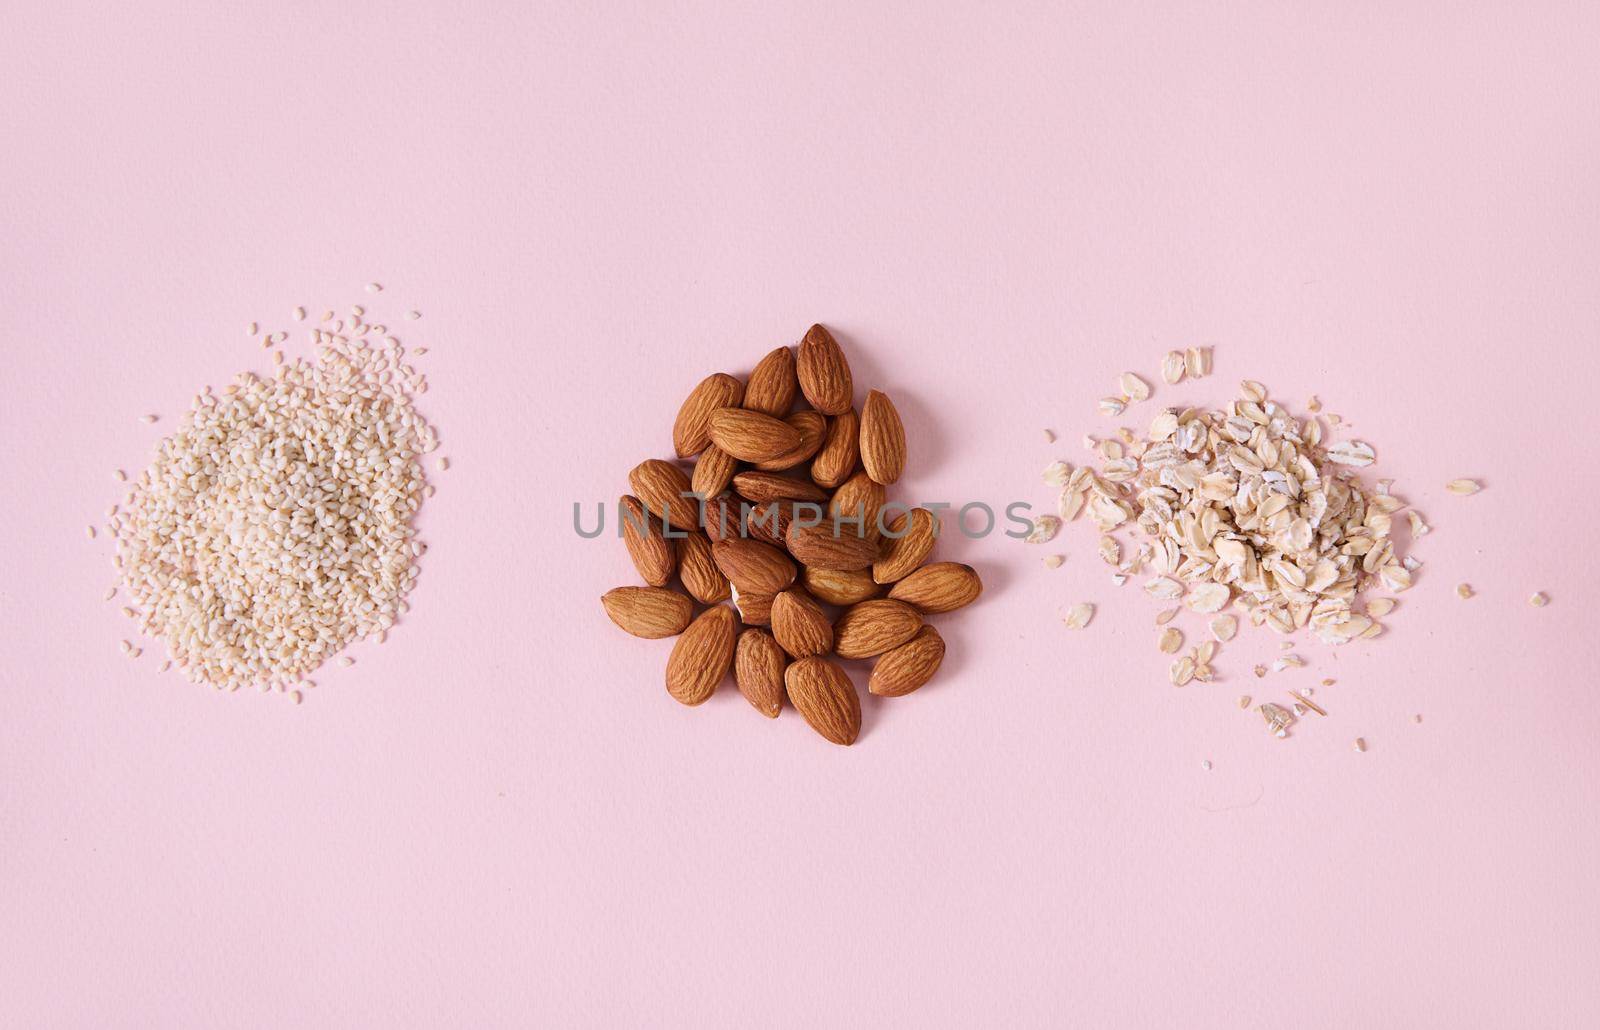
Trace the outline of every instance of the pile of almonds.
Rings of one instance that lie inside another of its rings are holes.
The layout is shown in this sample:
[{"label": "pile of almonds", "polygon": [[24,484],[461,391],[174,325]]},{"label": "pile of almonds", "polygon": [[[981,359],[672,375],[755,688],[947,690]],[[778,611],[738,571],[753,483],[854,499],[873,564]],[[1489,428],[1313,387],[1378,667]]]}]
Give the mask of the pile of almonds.
[{"label": "pile of almonds", "polygon": [[[839,745],[853,744],[861,725],[860,697],[847,672],[834,659],[875,659],[867,690],[880,697],[903,697],[929,681],[943,661],[945,642],[923,617],[964,607],[981,593],[981,580],[970,566],[947,562],[927,564],[939,527],[931,510],[889,503],[886,489],[900,478],[906,462],[905,434],[898,413],[885,393],[870,391],[858,417],[848,362],[829,330],[814,324],[796,349],[784,345],[764,356],[744,383],[722,372],[707,376],[683,402],[672,431],[678,459],[696,458],[691,474],[671,461],[647,459],[630,472],[631,494],[620,498],[620,531],[645,586],[618,587],[601,598],[612,621],[631,634],[646,638],[678,637],[666,667],[666,691],[683,705],[700,705],[714,693],[732,666],[740,693],[764,716],[778,717],[785,696],[817,733]],[[793,411],[798,392],[811,407]],[[669,588],[675,574],[684,592]]]}]

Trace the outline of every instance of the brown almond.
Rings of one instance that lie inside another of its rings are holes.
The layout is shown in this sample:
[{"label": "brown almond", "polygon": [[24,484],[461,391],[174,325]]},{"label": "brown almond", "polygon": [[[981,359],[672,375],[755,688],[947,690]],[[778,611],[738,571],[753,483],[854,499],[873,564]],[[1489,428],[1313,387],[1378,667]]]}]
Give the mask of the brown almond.
[{"label": "brown almond", "polygon": [[789,346],[782,346],[768,353],[756,366],[750,375],[744,391],[743,407],[782,419],[790,412],[798,387],[794,354]]},{"label": "brown almond", "polygon": [[712,411],[725,407],[737,407],[743,399],[745,389],[735,377],[722,373],[715,373],[700,382],[691,392],[681,407],[673,427],[674,444],[678,458],[684,458],[700,453],[710,441],[709,430],[709,417]]},{"label": "brown almond", "polygon": [[731,584],[731,597],[741,620],[746,626],[756,626],[769,625],[771,618],[771,609],[775,595],[769,593],[741,592],[736,584]]},{"label": "brown almond", "polygon": [[829,331],[819,323],[809,329],[799,347],[797,363],[797,376],[801,390],[814,408],[826,415],[840,415],[851,408],[853,401],[853,385],[849,366],[841,349]]},{"label": "brown almond", "polygon": [[875,541],[881,537],[880,514],[887,501],[887,492],[885,487],[868,476],[864,470],[855,474],[835,491],[829,505],[829,513],[836,517],[848,531],[859,523],[859,532]]},{"label": "brown almond", "polygon": [[807,657],[790,664],[785,673],[785,684],[789,700],[812,728],[830,742],[847,746],[855,741],[860,731],[861,715],[859,696],[854,685],[841,667],[825,658]]},{"label": "brown almond", "polygon": [[831,623],[819,604],[801,588],[791,588],[778,593],[774,599],[771,611],[772,633],[781,647],[792,657],[799,658],[825,654],[833,648],[833,631]]},{"label": "brown almond", "polygon": [[862,465],[874,482],[886,485],[894,484],[903,473],[906,460],[906,444],[903,426],[897,411],[887,396],[879,391],[874,390],[869,392],[861,414],[859,446]]},{"label": "brown almond", "polygon": [[785,421],[800,434],[801,442],[797,447],[773,459],[756,463],[756,468],[765,471],[780,471],[796,467],[812,457],[821,447],[826,433],[827,419],[818,412],[807,410],[793,413]]},{"label": "brown almond", "polygon": [[733,476],[733,488],[738,494],[755,503],[781,499],[802,500],[820,503],[827,500],[827,495],[818,487],[809,481],[796,479],[769,472],[755,471],[746,471]]},{"label": "brown almond", "polygon": [[669,694],[683,704],[693,706],[701,704],[711,696],[730,668],[734,653],[736,620],[731,609],[722,604],[706,610],[692,622],[676,641],[666,667],[665,682]]},{"label": "brown almond", "polygon": [[878,557],[878,543],[871,538],[859,535],[857,526],[853,523],[836,523],[832,518],[826,518],[813,525],[799,519],[793,520],[786,537],[789,552],[804,565],[840,571],[852,571],[869,568]]},{"label": "brown almond", "polygon": [[795,565],[789,557],[772,545],[745,538],[727,537],[712,545],[713,557],[719,569],[742,592],[761,594],[774,594],[792,584],[796,575]]},{"label": "brown almond", "polygon": [[679,576],[684,587],[693,598],[702,604],[711,605],[728,599],[730,595],[728,582],[713,559],[711,542],[702,532],[692,532],[675,541]]},{"label": "brown almond", "polygon": [[737,408],[721,408],[711,413],[709,423],[711,441],[738,461],[761,462],[776,458],[798,447],[802,441],[799,431],[783,421],[761,413]]},{"label": "brown almond", "polygon": [[929,681],[942,663],[946,648],[941,636],[933,626],[924,625],[911,640],[882,654],[875,663],[869,679],[868,690],[874,695],[886,697],[899,697],[914,691]]},{"label": "brown almond", "polygon": [[890,522],[883,541],[882,556],[872,567],[872,577],[878,584],[889,584],[905,577],[922,564],[934,547],[938,526],[937,519],[930,510],[918,507],[901,513]]},{"label": "brown almond", "polygon": [[748,536],[782,549],[787,549],[786,537],[797,507],[805,507],[813,517],[820,512],[820,507],[812,502],[799,502],[784,500],[770,500],[757,505],[750,510],[746,522],[746,531]]},{"label": "brown almond", "polygon": [[899,646],[912,638],[922,626],[922,618],[912,606],[897,600],[876,599],[862,602],[846,610],[834,624],[834,646],[838,657],[850,659],[873,657]]},{"label": "brown almond", "polygon": [[739,465],[734,458],[714,445],[708,444],[696,461],[690,483],[690,490],[707,498],[714,497],[726,490]]},{"label": "brown almond", "polygon": [[897,582],[888,597],[906,602],[925,614],[935,614],[951,611],[969,604],[980,595],[982,588],[981,580],[975,570],[968,565],[950,562],[941,562],[923,566]]},{"label": "brown almond", "polygon": [[802,583],[813,597],[826,603],[842,607],[846,607],[877,596],[882,592],[882,587],[875,582],[868,570],[843,571],[804,566],[801,571]]},{"label": "brown almond", "polygon": [[636,466],[629,474],[629,480],[635,494],[654,515],[660,516],[664,513],[672,526],[679,529],[692,529],[698,525],[700,511],[693,497],[685,496],[693,492],[688,476],[678,466],[663,460],[649,459]]},{"label": "brown almond", "polygon": [[812,462],[811,475],[814,482],[826,489],[834,489],[849,479],[856,469],[858,457],[858,442],[859,418],[852,408],[829,420],[827,432],[822,445]]},{"label": "brown almond", "polygon": [[624,495],[619,501],[618,513],[625,544],[638,572],[647,584],[654,587],[664,587],[672,576],[675,566],[675,553],[670,543],[664,538],[661,525],[658,520],[650,517],[639,500],[631,495]]},{"label": "brown almond", "polygon": [[788,659],[771,634],[763,630],[751,628],[741,633],[737,641],[734,667],[736,683],[741,693],[759,713],[770,718],[778,718],[784,697],[784,672]]},{"label": "brown almond", "polygon": [[713,542],[729,537],[740,537],[741,500],[728,494],[709,498],[706,502],[702,511],[701,528]]},{"label": "brown almond", "polygon": [[608,615],[615,624],[632,635],[648,639],[658,639],[679,634],[689,625],[693,612],[693,606],[689,598],[672,590],[654,587],[629,587],[618,587],[602,595],[602,602]]}]

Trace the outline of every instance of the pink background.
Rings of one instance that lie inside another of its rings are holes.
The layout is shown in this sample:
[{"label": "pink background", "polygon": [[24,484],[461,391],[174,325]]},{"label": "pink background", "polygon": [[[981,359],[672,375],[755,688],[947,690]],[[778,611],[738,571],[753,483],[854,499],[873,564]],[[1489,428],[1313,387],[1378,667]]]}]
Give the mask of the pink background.
[{"label": "pink background", "polygon": [[[0,1001],[14,1026],[916,1025],[1590,1027],[1600,1022],[1593,542],[1600,236],[1600,15],[1578,4],[962,4],[384,5],[118,5],[33,2],[9,6],[0,40],[0,309],[4,507],[0,575]],[[1063,533],[1059,571],[1015,540],[947,540],[939,553],[978,565],[990,589],[977,607],[938,620],[952,647],[944,674],[917,696],[870,706],[858,746],[828,747],[792,712],[764,722],[730,686],[695,711],[670,702],[659,683],[669,644],[625,638],[596,599],[633,576],[619,543],[574,538],[570,503],[616,497],[635,461],[669,453],[671,420],[687,387],[711,369],[738,372],[818,319],[837,328],[864,388],[889,388],[912,431],[907,499],[1051,502],[1038,470],[1108,424],[1093,408],[1125,368],[1154,376],[1168,346],[1214,342],[1217,379],[1157,392],[1156,403],[1215,402],[1245,376],[1298,405],[1314,392],[1380,449],[1381,471],[1438,526],[1415,552],[1427,565],[1381,639],[1339,652],[1304,643],[1309,669],[1257,682],[1248,669],[1277,652],[1263,632],[1222,648],[1219,684],[1171,689],[1145,596],[1111,587],[1085,524]],[[265,363],[242,327],[356,301],[369,278],[389,284],[374,308],[432,350],[427,405],[455,462],[421,521],[431,549],[409,622],[295,707],[276,696],[218,695],[123,657],[107,547],[83,535],[198,386]],[[1328,717],[1279,742],[1233,702],[1325,678]],[[1064,631],[1058,609],[1080,599],[1100,605],[1087,632]],[[1470,500],[1442,492],[1459,475],[1488,484]]]}]

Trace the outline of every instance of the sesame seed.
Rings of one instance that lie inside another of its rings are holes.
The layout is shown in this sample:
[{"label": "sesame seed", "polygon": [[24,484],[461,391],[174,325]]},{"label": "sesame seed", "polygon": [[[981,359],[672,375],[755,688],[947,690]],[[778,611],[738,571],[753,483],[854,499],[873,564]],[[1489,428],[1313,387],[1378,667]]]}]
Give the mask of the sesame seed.
[{"label": "sesame seed", "polygon": [[298,321],[304,321],[307,316],[307,310],[302,306],[295,308],[293,312],[294,319]]},{"label": "sesame seed", "polygon": [[436,462],[436,467],[440,472],[447,471],[451,465],[448,457],[439,457]]},{"label": "sesame seed", "polygon": [[92,524],[88,524],[85,528],[87,538],[91,540],[95,539],[97,535],[96,527]]},{"label": "sesame seed", "polygon": [[422,316],[420,311],[412,310],[407,312],[406,318],[410,320],[419,320]]},{"label": "sesame seed", "polygon": [[291,694],[294,705],[298,705],[302,704],[304,700],[304,696],[302,692],[297,690]]},{"label": "sesame seed", "polygon": [[120,642],[121,651],[125,654],[130,653],[133,648],[131,642],[125,639]]},{"label": "sesame seed", "polygon": [[117,587],[114,586],[109,588],[104,595],[104,601],[110,601],[117,595]]},{"label": "sesame seed", "polygon": [[128,478],[126,472],[122,469],[119,468],[114,470],[113,475],[116,480],[120,482],[126,482]]},{"label": "sesame seed", "polygon": [[377,282],[371,282],[366,285],[366,291],[369,293],[376,293],[381,292],[383,288],[381,284]]},{"label": "sesame seed", "polygon": [[147,414],[140,417],[140,421],[146,424],[152,424],[158,421],[158,416],[154,414]]},{"label": "sesame seed", "polygon": [[1213,767],[1211,760],[1203,760],[1201,764],[1201,768],[1206,771],[1210,771]]},{"label": "sesame seed", "polygon": [[253,337],[259,332],[258,322],[249,322],[247,329],[247,335]]},{"label": "sesame seed", "polygon": [[339,658],[341,666],[348,667],[355,665],[355,659],[347,656]]},{"label": "sesame seed", "polygon": [[1367,745],[1364,738],[1359,737],[1354,740],[1353,746],[1355,751],[1363,753],[1367,750]]}]

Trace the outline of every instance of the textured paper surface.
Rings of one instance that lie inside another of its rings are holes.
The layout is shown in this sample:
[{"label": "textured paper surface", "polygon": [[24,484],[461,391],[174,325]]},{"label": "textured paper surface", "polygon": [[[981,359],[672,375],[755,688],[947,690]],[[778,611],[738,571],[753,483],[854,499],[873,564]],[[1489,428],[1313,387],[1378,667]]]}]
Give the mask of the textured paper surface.
[{"label": "textured paper surface", "polygon": [[[256,11],[50,3],[10,9],[0,43],[0,317],[5,545],[0,557],[0,995],[15,1026],[1033,1025],[1238,1027],[1584,1027],[1600,1022],[1595,983],[1597,716],[1592,662],[1600,162],[1600,21],[1581,5],[1076,5],[447,5],[273,5]],[[911,433],[908,499],[1051,502],[1039,470],[1109,424],[1094,409],[1125,369],[1156,385],[1155,404],[1213,402],[1246,376],[1299,406],[1313,392],[1380,449],[1380,470],[1437,525],[1387,635],[1271,679],[1279,687],[1340,681],[1316,695],[1331,714],[1281,743],[1234,703],[1277,642],[1247,629],[1217,659],[1222,682],[1171,689],[1148,598],[1111,585],[1083,523],[1043,550],[1007,540],[945,540],[937,553],[978,566],[989,588],[978,607],[939,619],[951,656],[929,688],[869,710],[856,748],[826,746],[794,714],[763,721],[731,688],[687,711],[660,684],[669,644],[628,639],[606,621],[597,596],[634,577],[618,542],[574,539],[570,503],[616,498],[634,462],[670,453],[670,422],[687,388],[712,369],[738,373],[818,319],[837,328],[859,384],[890,390]],[[328,669],[308,704],[209,693],[117,653],[128,622],[100,597],[112,579],[107,548],[83,537],[197,387],[267,363],[243,327],[354,302],[372,278],[389,285],[375,309],[430,351],[427,407],[454,463],[422,520],[429,552],[410,620],[348,670]],[[1157,375],[1166,348],[1215,343],[1215,379],[1168,389]],[[1089,629],[1065,631],[1058,613],[1077,600],[1098,606]],[[1462,475],[1487,485],[1471,499],[1444,493]]]}]

